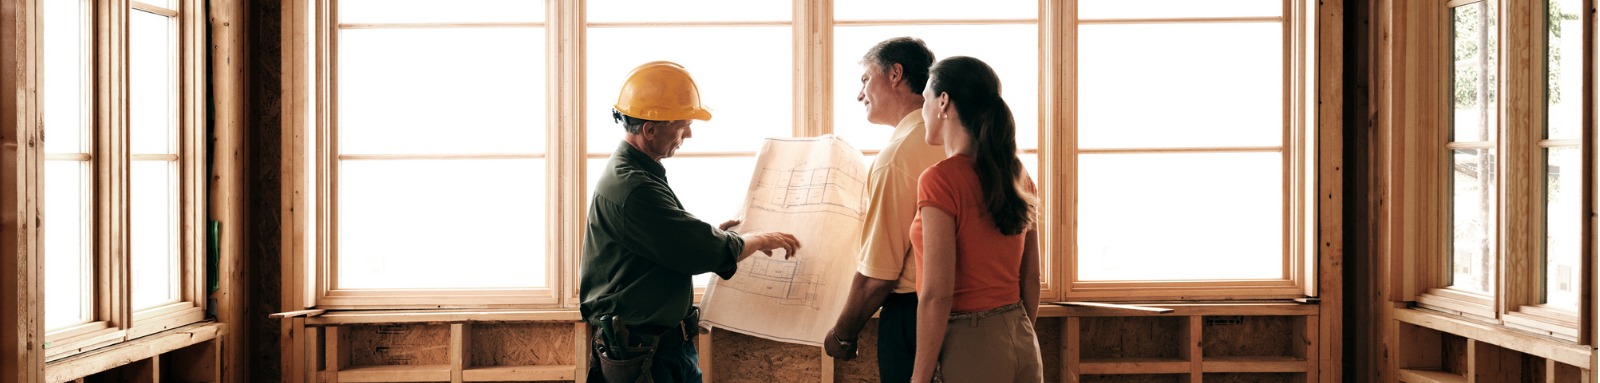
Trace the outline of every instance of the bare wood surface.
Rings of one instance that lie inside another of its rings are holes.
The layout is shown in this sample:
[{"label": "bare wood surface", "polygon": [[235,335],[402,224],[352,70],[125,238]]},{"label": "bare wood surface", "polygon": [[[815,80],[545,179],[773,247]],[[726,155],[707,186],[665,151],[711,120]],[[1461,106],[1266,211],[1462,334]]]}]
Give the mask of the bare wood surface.
[{"label": "bare wood surface", "polygon": [[309,309],[307,310],[300,310],[269,314],[268,318],[279,319],[301,317],[313,317],[318,316],[326,312],[326,310],[320,309]]},{"label": "bare wood surface", "polygon": [[1581,346],[1546,338],[1541,338],[1516,331],[1463,320],[1415,309],[1395,309],[1395,319],[1402,322],[1457,335],[1479,342],[1540,357],[1556,360],[1562,363],[1574,365],[1587,365],[1593,352],[1591,347]]},{"label": "bare wood surface", "polygon": [[203,323],[192,325],[75,356],[51,363],[43,368],[44,376],[42,380],[48,382],[64,382],[85,377],[176,350],[213,340],[223,333],[224,324],[216,323]]},{"label": "bare wood surface", "polygon": [[1119,304],[1095,302],[1080,302],[1069,301],[1065,302],[1052,302],[1058,304],[1074,306],[1090,307],[1120,310],[1126,310],[1160,314],[1166,314],[1173,313],[1174,309],[1166,308],[1127,304]]}]

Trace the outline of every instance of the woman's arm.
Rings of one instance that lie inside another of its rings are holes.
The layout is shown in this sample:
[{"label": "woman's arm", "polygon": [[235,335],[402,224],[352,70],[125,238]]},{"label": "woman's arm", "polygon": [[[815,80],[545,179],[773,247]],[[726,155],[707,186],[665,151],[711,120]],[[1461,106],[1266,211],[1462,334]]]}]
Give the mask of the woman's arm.
[{"label": "woman's arm", "polygon": [[1040,294],[1040,271],[1041,267],[1038,248],[1037,229],[1031,226],[1026,233],[1020,275],[1020,291],[1024,308],[1028,316],[1037,327]]},{"label": "woman's arm", "polygon": [[956,258],[955,223],[951,215],[936,207],[922,207],[920,211],[922,216],[924,249],[917,321],[917,335],[912,382],[917,383],[931,382],[935,368],[938,364],[951,310],[956,268]]}]

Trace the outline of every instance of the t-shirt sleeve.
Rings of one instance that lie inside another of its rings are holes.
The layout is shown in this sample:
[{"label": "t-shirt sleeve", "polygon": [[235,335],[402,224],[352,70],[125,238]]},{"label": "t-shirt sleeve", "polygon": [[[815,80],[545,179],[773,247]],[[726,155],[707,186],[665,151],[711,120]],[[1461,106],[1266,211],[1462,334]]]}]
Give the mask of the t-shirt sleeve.
[{"label": "t-shirt sleeve", "polygon": [[954,217],[957,216],[955,189],[948,171],[944,166],[936,165],[923,172],[918,181],[918,208],[927,207],[935,207]]}]

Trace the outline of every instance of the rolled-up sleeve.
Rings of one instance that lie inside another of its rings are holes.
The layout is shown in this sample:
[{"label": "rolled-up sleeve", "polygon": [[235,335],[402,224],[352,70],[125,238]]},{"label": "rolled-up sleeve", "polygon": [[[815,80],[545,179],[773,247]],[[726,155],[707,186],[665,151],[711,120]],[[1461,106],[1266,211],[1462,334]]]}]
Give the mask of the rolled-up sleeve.
[{"label": "rolled-up sleeve", "polygon": [[731,278],[737,269],[737,259],[744,246],[744,240],[731,231],[721,230],[710,224],[700,220],[678,206],[670,191],[659,185],[646,184],[631,192],[621,210],[623,221],[620,230],[629,240],[623,241],[630,251],[672,270],[691,275],[713,272],[724,279]]}]

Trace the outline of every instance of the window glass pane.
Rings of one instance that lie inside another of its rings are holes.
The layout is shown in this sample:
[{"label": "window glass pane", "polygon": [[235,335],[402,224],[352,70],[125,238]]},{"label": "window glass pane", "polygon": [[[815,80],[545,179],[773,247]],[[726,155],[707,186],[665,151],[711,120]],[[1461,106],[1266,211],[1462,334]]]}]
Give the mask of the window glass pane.
[{"label": "window glass pane", "polygon": [[1454,112],[1453,119],[1453,140],[1458,141],[1492,141],[1496,117],[1496,53],[1497,45],[1494,33],[1496,20],[1492,0],[1453,8],[1454,31],[1453,48],[1454,56],[1453,87]]},{"label": "window glass pane", "polygon": [[1493,149],[1465,149],[1453,151],[1453,160],[1451,164],[1451,222],[1453,237],[1451,243],[1451,287],[1487,294],[1493,291],[1494,257],[1496,225],[1496,161]]},{"label": "window glass pane", "polygon": [[178,0],[132,0],[139,2],[171,10],[178,10]]},{"label": "window glass pane", "polygon": [[45,130],[45,151],[51,153],[81,153],[86,151],[85,130],[88,99],[87,88],[88,64],[89,55],[85,20],[86,13],[83,1],[63,0],[43,2],[43,65],[39,67],[44,76],[43,107]]},{"label": "window glass pane", "polygon": [[1037,19],[1039,11],[1039,2],[1030,0],[969,1],[959,0],[874,0],[870,1],[842,1],[834,2],[834,19],[842,21],[851,20],[911,20],[944,19],[968,20],[981,19]]},{"label": "window glass pane", "polygon": [[1078,225],[1078,279],[1095,281],[1126,280],[1279,279],[1284,277],[1282,153],[1142,153],[1138,154],[1084,154],[1079,156]]},{"label": "window glass pane", "polygon": [[90,225],[89,184],[86,177],[89,169],[87,161],[45,161],[45,205],[43,225],[45,261],[45,329],[49,331],[93,320],[92,308],[94,266],[92,252],[93,245]]},{"label": "window glass pane", "polygon": [[547,287],[546,174],[544,159],[514,159],[504,160],[340,160],[337,211],[337,289],[496,288]]},{"label": "window glass pane", "polygon": [[1582,153],[1578,146],[1546,149],[1547,173],[1545,179],[1545,221],[1544,303],[1554,307],[1577,312],[1580,304],[1582,240],[1581,226],[1582,220]]},{"label": "window glass pane", "polygon": [[545,153],[546,98],[544,28],[465,28],[459,29],[342,29],[339,56],[339,149],[342,154],[499,153]]},{"label": "window glass pane", "polygon": [[340,23],[433,23],[456,22],[545,22],[544,12],[545,2],[540,0],[455,0],[449,1],[427,0],[337,0],[337,13]]},{"label": "window glass pane", "polygon": [[1546,90],[1547,112],[1547,139],[1580,139],[1581,132],[1583,73],[1583,47],[1582,0],[1549,0],[1549,13],[1547,59],[1548,86]]},{"label": "window glass pane", "polygon": [[1141,148],[1257,146],[1281,146],[1284,127],[1282,23],[1255,23],[1127,24],[1086,25],[1079,26],[1078,145],[1082,148]]},{"label": "window glass pane", "polygon": [[1283,15],[1283,1],[1278,0],[1081,0],[1077,4],[1078,18],[1083,19],[1135,19],[1158,18],[1205,18],[1228,17],[1275,17]]},{"label": "window glass pane", "polygon": [[613,122],[611,111],[622,84],[632,69],[647,62],[665,60],[683,65],[695,79],[703,103],[713,112],[711,121],[693,121],[693,138],[686,140],[677,153],[715,151],[756,152],[766,137],[792,137],[793,89],[791,27],[633,28],[592,28],[587,31],[589,44],[586,75],[587,103],[587,144],[589,153],[610,154],[625,134],[621,125]]},{"label": "window glass pane", "polygon": [[[674,22],[717,21],[790,21],[793,11],[791,1],[709,0],[678,0],[670,1],[648,0],[589,0],[586,5],[586,21],[591,22]],[[597,51],[591,49],[587,51],[592,55]]]},{"label": "window glass pane", "polygon": [[[955,56],[973,56],[990,65],[1000,77],[1003,97],[1011,109],[1018,128],[1016,137],[1020,148],[1038,148],[1038,54],[1037,49],[1015,49],[1020,46],[1033,47],[1037,45],[1037,25],[950,25],[928,26],[856,26],[835,28],[833,133],[860,150],[881,150],[888,139],[894,127],[868,123],[864,105],[856,99],[863,87],[860,79],[865,69],[861,62],[868,50],[879,42],[894,37],[909,36],[922,39],[937,59]],[[994,44],[1004,40],[1007,44]]]},{"label": "window glass pane", "polygon": [[173,161],[133,161],[131,166],[130,235],[131,260],[132,298],[133,309],[138,310],[179,300],[179,285],[181,274],[179,267],[178,224],[177,162]]},{"label": "window glass pane", "polygon": [[131,130],[130,138],[133,154],[175,154],[176,100],[176,80],[175,19],[140,11],[132,11],[129,30],[130,112],[129,118]]}]

